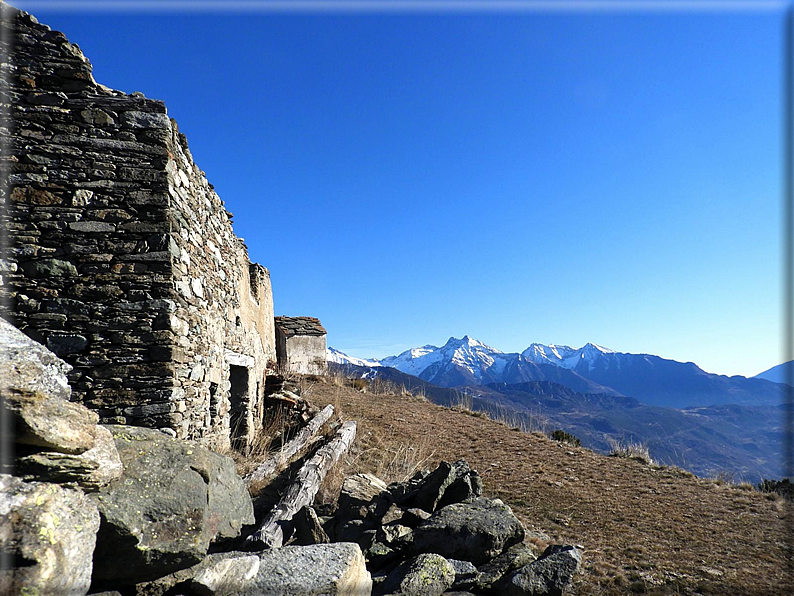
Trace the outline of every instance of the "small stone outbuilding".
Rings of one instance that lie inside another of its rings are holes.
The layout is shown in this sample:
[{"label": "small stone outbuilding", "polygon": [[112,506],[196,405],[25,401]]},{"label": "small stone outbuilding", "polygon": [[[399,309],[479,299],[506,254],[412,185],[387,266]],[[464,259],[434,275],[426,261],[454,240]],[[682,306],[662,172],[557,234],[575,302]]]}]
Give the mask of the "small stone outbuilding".
[{"label": "small stone outbuilding", "polygon": [[275,317],[276,349],[279,367],[282,371],[303,374],[323,374],[327,371],[326,352],[326,331],[317,318],[309,317],[294,317],[281,316]]}]

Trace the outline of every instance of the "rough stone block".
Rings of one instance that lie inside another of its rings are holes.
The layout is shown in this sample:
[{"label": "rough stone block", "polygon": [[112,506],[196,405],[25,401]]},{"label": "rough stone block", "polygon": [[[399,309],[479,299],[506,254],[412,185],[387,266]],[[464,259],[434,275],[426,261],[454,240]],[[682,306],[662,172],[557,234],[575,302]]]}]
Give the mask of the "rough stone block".
[{"label": "rough stone block", "polygon": [[414,531],[412,550],[416,553],[436,553],[449,558],[468,560],[474,564],[479,565],[503,552],[507,548],[522,541],[524,537],[524,528],[509,508],[500,501],[480,497],[469,503],[452,504],[440,509]]},{"label": "rough stone block", "polygon": [[123,113],[121,118],[123,125],[132,128],[140,128],[144,129],[157,128],[170,129],[170,121],[166,114],[160,113],[152,113],[137,111],[128,111]]},{"label": "rough stone block", "polygon": [[11,388],[0,390],[3,400],[3,406],[10,414],[14,442],[35,446],[63,453],[79,454],[94,447],[96,425],[98,421],[98,415],[79,404],[70,402],[58,397]]},{"label": "rough stone block", "polygon": [[34,278],[65,277],[72,277],[78,274],[76,267],[70,262],[58,259],[42,259],[44,260],[30,261],[22,264],[22,268],[26,274]]},{"label": "rough stone block", "polygon": [[121,476],[123,468],[113,439],[109,431],[100,425],[95,428],[95,443],[91,449],[77,455],[52,452],[42,452],[16,459],[16,474],[30,480],[76,485],[86,491],[95,491]]},{"label": "rough stone block", "polygon": [[[4,319],[0,318],[0,390],[12,388],[31,393],[37,392],[68,400],[71,392],[68,384],[67,375],[72,367],[58,358],[39,343],[31,339]],[[32,301],[27,296],[26,300]]]},{"label": "rough stone block", "polygon": [[255,577],[260,567],[260,558],[256,555],[245,556],[222,559],[208,565],[195,575],[191,583],[192,591],[201,596],[233,596],[239,593],[240,589]]},{"label": "rough stone block", "polygon": [[0,569],[0,594],[44,594],[81,596],[87,593],[91,584],[92,560],[100,518],[96,506],[80,491],[67,489],[54,484],[34,482],[29,483],[7,475],[0,475],[0,551],[16,563],[10,568]]},{"label": "rough stone block", "polygon": [[264,551],[261,555],[260,567],[255,577],[247,585],[241,586],[238,592],[239,596],[298,596],[329,595],[363,596],[371,594],[372,584],[371,576],[366,568],[363,554],[357,544],[337,543],[303,546],[290,546]]},{"label": "rough stone block", "polygon": [[379,588],[379,594],[398,596],[439,596],[454,584],[455,576],[455,571],[452,565],[443,557],[437,554],[421,554],[416,557],[402,563],[391,572],[385,582]]},{"label": "rough stone block", "polygon": [[116,230],[116,226],[105,222],[89,221],[77,221],[69,224],[69,228],[78,232],[113,232]]},{"label": "rough stone block", "polygon": [[68,355],[82,352],[87,346],[87,339],[83,336],[79,334],[65,333],[51,333],[47,338],[47,347],[57,355],[62,357]]},{"label": "rough stone block", "polygon": [[507,596],[561,596],[572,582],[573,576],[581,564],[581,552],[575,546],[566,546],[554,545],[547,548],[537,560],[520,568],[504,580],[498,584],[498,592]]},{"label": "rough stone block", "polygon": [[232,460],[189,443],[172,438],[154,429],[118,426],[110,426],[124,469],[124,477],[91,495],[99,507],[103,521],[98,537],[95,577],[104,581],[140,581],[157,577],[195,564],[204,557],[211,541],[220,537],[236,537],[243,524],[254,523],[252,503],[244,483],[236,474]]}]

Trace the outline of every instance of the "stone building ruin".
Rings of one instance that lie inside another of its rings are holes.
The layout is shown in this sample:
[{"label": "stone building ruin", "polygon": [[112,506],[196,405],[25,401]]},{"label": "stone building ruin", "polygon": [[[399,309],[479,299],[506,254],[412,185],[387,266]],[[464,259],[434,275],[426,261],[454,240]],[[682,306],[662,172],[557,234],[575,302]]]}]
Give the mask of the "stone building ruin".
[{"label": "stone building ruin", "polygon": [[324,374],[327,370],[326,347],[326,331],[322,326],[319,319],[311,317],[294,317],[280,316],[275,318],[276,346],[279,367],[286,372],[304,374]]},{"label": "stone building ruin", "polygon": [[265,378],[277,363],[272,290],[268,269],[250,261],[245,243],[233,233],[231,215],[191,156],[187,140],[167,114],[164,102],[110,89],[94,81],[90,61],[63,34],[38,23],[34,17],[2,3],[3,102],[10,107],[2,126],[3,162],[7,176],[2,224],[8,231],[8,258],[0,262],[0,314],[73,366],[70,376],[73,399],[97,411],[102,421],[169,429],[177,436],[219,445],[250,442],[263,413]]}]

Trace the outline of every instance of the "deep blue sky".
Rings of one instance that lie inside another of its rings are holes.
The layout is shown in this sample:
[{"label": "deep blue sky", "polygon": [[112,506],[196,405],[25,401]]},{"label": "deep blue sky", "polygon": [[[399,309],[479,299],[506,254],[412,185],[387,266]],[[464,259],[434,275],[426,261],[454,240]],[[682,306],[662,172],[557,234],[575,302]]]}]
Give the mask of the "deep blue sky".
[{"label": "deep blue sky", "polygon": [[762,11],[430,12],[267,12],[223,8],[217,11],[165,11],[59,10],[51,4],[17,2],[81,47],[94,65],[95,80],[111,87],[163,100],[187,137],[193,156],[235,216],[235,231],[246,239],[252,259],[271,269],[276,314],[319,316],[328,330],[329,344],[352,355],[380,357],[466,333],[504,351],[521,351],[533,341],[580,346],[589,340],[619,351],[649,353],[698,364],[711,373],[752,375],[781,362],[782,222],[782,8]]}]

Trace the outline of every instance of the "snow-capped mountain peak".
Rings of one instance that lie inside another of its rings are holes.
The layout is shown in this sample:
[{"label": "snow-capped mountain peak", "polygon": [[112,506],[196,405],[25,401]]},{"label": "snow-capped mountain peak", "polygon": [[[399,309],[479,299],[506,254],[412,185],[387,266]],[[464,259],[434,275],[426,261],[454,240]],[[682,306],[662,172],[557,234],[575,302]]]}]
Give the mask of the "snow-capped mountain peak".
[{"label": "snow-capped mountain peak", "polygon": [[568,369],[572,369],[578,366],[583,362],[592,367],[595,361],[602,356],[609,354],[617,354],[612,350],[589,342],[580,348],[576,349],[564,345],[558,346],[553,344],[547,345],[533,343],[520,354],[527,360],[539,364],[550,364]]},{"label": "snow-capped mountain peak", "polygon": [[559,366],[562,361],[570,356],[575,350],[568,346],[558,346],[553,344],[547,345],[536,343],[532,343],[521,355],[528,360],[540,364],[553,364]]},{"label": "snow-capped mountain peak", "polygon": [[404,352],[397,356],[385,358],[379,362],[383,365],[396,368],[406,373],[418,376],[432,367],[432,371],[438,371],[445,367],[459,367],[478,381],[482,378],[483,370],[493,367],[502,368],[504,363],[500,363],[500,356],[504,356],[500,351],[466,335],[460,339],[452,337],[441,347],[427,345],[420,348],[415,348]]},{"label": "snow-capped mountain peak", "polygon": [[377,367],[381,366],[380,362],[375,359],[363,359],[349,356],[346,354],[332,347],[328,346],[326,352],[326,361],[338,364],[350,364],[358,366],[373,367]]},{"label": "snow-capped mountain peak", "polygon": [[451,336],[444,346],[439,349],[446,350],[474,350],[497,353],[501,353],[500,351],[466,335],[465,334],[461,340]]},{"label": "snow-capped mountain peak", "polygon": [[581,349],[582,351],[589,352],[595,352],[607,354],[608,353],[616,353],[615,351],[593,343],[587,342]]}]

